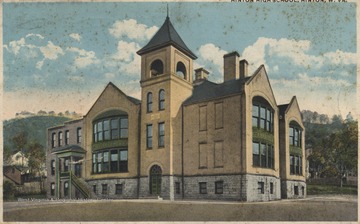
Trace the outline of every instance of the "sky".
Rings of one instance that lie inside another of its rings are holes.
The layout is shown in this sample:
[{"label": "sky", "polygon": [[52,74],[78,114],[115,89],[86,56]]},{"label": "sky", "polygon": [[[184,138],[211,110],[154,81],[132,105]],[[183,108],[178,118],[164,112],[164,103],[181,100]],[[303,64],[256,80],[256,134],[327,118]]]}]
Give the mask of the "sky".
[{"label": "sky", "polygon": [[[149,3],[141,2],[93,3],[3,3],[3,119],[12,119],[16,113],[26,110],[35,113],[40,110],[62,112],[69,110],[85,115],[107,84],[111,81],[126,94],[140,99],[140,57],[135,53],[147,43],[165,21],[167,10],[167,4],[163,2]],[[310,110],[330,115],[340,114],[344,117],[349,113],[356,114],[356,3],[237,3],[228,1],[219,3],[211,2],[168,2],[170,20],[186,44],[199,57],[194,63],[194,69],[203,67],[210,72],[209,80],[218,83],[223,82],[223,55],[233,51],[238,51],[242,58],[249,62],[249,74],[253,73],[258,67],[264,64],[278,104],[287,104],[295,94],[302,110]]]}]

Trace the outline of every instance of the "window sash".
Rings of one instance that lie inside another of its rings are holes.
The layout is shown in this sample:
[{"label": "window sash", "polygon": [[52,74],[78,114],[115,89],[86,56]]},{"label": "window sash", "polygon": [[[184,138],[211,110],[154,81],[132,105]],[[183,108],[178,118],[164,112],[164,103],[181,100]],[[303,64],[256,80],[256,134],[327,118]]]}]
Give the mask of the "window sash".
[{"label": "window sash", "polygon": [[153,137],[152,132],[152,125],[150,124],[151,125],[147,125],[146,132],[147,139],[146,144],[148,149],[149,147],[149,149],[152,148],[152,135]]},{"label": "window sash", "polygon": [[158,147],[164,147],[165,134],[165,130],[164,123],[159,123],[158,126]]},{"label": "window sash", "polygon": [[147,112],[152,112],[152,106],[153,102],[152,97],[152,93],[151,92],[147,94]]}]

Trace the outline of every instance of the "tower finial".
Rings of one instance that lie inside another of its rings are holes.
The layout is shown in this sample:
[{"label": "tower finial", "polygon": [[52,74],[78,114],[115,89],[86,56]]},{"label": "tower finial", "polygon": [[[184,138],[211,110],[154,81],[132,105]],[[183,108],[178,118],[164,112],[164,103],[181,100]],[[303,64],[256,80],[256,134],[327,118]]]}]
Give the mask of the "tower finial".
[{"label": "tower finial", "polygon": [[167,17],[169,17],[169,11],[168,2],[167,5]]}]

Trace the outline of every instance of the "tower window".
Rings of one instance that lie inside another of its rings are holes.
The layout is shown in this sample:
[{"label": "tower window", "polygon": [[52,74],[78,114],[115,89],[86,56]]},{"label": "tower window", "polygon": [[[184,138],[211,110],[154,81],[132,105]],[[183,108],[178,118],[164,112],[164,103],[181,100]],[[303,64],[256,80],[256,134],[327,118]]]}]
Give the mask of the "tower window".
[{"label": "tower window", "polygon": [[186,69],[185,65],[181,62],[178,62],[176,68],[176,72],[177,76],[182,77],[180,78],[186,79]]},{"label": "tower window", "polygon": [[159,92],[159,110],[164,110],[165,108],[165,90],[161,89]]},{"label": "tower window", "polygon": [[153,103],[152,94],[150,91],[147,95],[147,112],[152,112],[152,105]]},{"label": "tower window", "polygon": [[156,60],[152,63],[150,68],[151,76],[151,77],[163,74],[164,72],[164,67],[162,61],[158,59],[159,60]]}]

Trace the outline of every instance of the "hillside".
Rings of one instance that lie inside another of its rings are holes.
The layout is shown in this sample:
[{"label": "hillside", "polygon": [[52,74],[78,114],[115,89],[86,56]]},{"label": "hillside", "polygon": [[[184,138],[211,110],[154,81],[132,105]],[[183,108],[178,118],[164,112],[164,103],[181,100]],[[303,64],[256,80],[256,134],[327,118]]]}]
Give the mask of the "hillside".
[{"label": "hillside", "polygon": [[4,147],[7,147],[11,149],[11,151],[17,151],[12,141],[12,138],[17,135],[23,131],[28,134],[28,143],[34,141],[38,142],[46,148],[46,138],[47,140],[46,134],[47,128],[55,126],[61,125],[65,122],[71,120],[71,119],[67,117],[57,116],[32,116],[34,117],[18,118],[4,121],[3,123],[4,143]]}]

